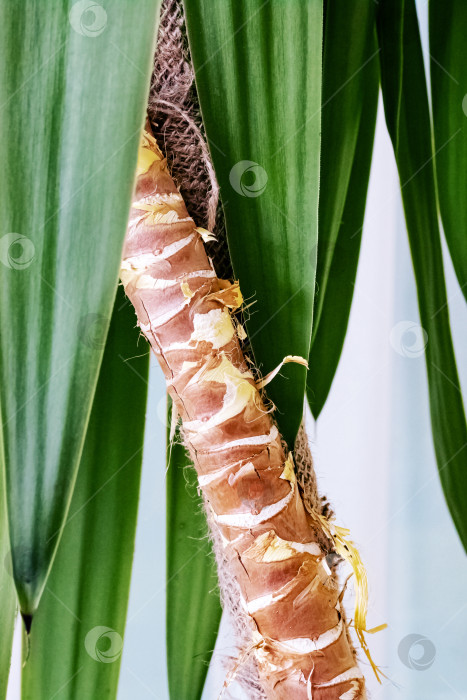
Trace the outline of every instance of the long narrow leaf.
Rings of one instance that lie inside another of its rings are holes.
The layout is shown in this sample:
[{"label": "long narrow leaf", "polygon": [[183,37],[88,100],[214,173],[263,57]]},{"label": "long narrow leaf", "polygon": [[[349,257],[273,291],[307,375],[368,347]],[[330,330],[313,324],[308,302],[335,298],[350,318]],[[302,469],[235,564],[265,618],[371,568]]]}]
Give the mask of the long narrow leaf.
[{"label": "long narrow leaf", "polygon": [[13,569],[23,616],[29,626],[47,577],[69,504],[82,448],[114,297],[136,163],[136,155],[148,89],[158,0],[143,0],[136,8],[126,1],[103,5],[86,1],[42,3],[27,0],[19,7],[14,3],[0,4],[0,59],[2,66],[0,101],[2,124],[0,140],[0,329],[0,397],[3,422],[7,493]]},{"label": "long narrow leaf", "polygon": [[8,531],[5,497],[4,471],[0,452],[0,602],[0,612],[0,700],[4,700],[6,696],[10,665],[16,606],[16,595],[13,580]]},{"label": "long narrow leaf", "polygon": [[[309,356],[315,283],[319,168],[321,87],[322,0],[255,0],[212,2],[208,0],[191,0],[185,4],[188,33],[202,114],[220,187],[226,219],[228,241],[234,269],[247,303],[253,302],[247,327],[256,362],[264,375],[288,355]],[[303,366],[288,363],[268,388],[268,393],[278,408],[278,421],[285,439],[292,444],[301,419],[307,372]]]},{"label": "long narrow leaf", "polygon": [[319,415],[326,399],[338,364],[347,327],[358,260],[375,125],[379,80],[379,65],[374,22],[374,5],[336,2],[328,2],[326,6],[324,37],[322,131],[317,279],[317,294],[307,382],[308,401],[315,417]]},{"label": "long narrow leaf", "polygon": [[114,309],[77,480],[69,515],[52,569],[32,627],[29,642],[29,657],[23,669],[22,700],[74,700],[78,698],[95,698],[111,700],[116,694],[131,575],[141,467],[148,371],[148,353],[145,343],[139,342],[133,310],[119,289]]},{"label": "long narrow leaf", "polygon": [[[397,0],[393,2],[383,0],[383,4],[377,11],[375,15],[377,32],[379,39],[381,73],[384,90],[383,94],[385,105],[390,103],[391,109],[385,109],[385,117],[390,135],[393,141],[395,152],[399,151],[399,133],[402,103],[404,96],[403,91],[404,79],[404,42],[411,39],[404,32],[405,0]],[[384,32],[384,44],[383,41],[383,30]]]},{"label": "long narrow leaf", "polygon": [[321,308],[320,320],[315,328],[310,355],[307,382],[308,401],[314,417],[318,417],[326,401],[340,358],[348,324],[358,263],[370,169],[372,157],[379,88],[379,73],[378,64],[372,63],[371,73],[367,77],[365,92],[362,96],[363,114],[360,124],[352,167],[343,211]]},{"label": "long narrow leaf", "polygon": [[314,338],[320,319],[331,265],[349,185],[350,176],[356,153],[356,148],[361,122],[367,118],[364,108],[364,100],[367,90],[372,88],[375,78],[375,67],[378,63],[378,52],[374,35],[374,7],[372,3],[356,4],[330,0],[326,5],[324,30],[321,159],[319,210],[319,236],[318,240],[317,291],[313,332]]},{"label": "long narrow leaf", "polygon": [[[448,506],[463,544],[467,549],[467,512],[465,506],[467,498],[467,427],[452,343],[437,212],[428,99],[417,17],[413,0],[396,0],[403,11],[402,52],[397,38],[402,34],[392,20],[393,0],[386,0],[378,5],[378,33],[382,53],[381,74],[384,103],[388,126],[394,147],[401,185],[402,196],[417,287],[421,323],[423,328],[418,335],[418,345],[428,342],[425,350],[430,400],[430,406],[434,443],[440,477]],[[402,79],[398,134],[394,133],[394,112],[397,106],[392,96],[398,92],[393,82]]]},{"label": "long narrow leaf", "polygon": [[[202,694],[209,663],[215,643],[222,611],[220,603],[214,557],[211,544],[207,534],[207,525],[202,502],[197,489],[196,473],[177,432],[174,443],[167,445],[167,575],[166,622],[168,677],[170,696],[173,700],[199,700]],[[171,409],[168,413],[168,426],[171,424]]]},{"label": "long narrow leaf", "polygon": [[467,5],[464,0],[443,0],[443,2],[430,2],[429,8],[430,64],[434,135],[435,141],[437,182],[440,208],[444,231],[460,286],[467,300],[467,95],[467,49],[465,39],[467,35]]}]

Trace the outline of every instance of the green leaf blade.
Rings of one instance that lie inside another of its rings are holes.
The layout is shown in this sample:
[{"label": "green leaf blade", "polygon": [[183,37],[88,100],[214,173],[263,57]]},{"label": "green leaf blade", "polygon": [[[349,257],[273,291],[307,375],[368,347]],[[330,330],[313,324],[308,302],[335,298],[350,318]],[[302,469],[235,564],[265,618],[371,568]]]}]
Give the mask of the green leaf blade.
[{"label": "green leaf blade", "polygon": [[148,350],[138,339],[133,310],[125,299],[123,291],[120,287],[113,314],[70,511],[43,597],[33,621],[29,641],[28,659],[23,669],[22,700],[46,700],[54,696],[59,700],[93,697],[108,700],[116,697],[120,662],[128,601],[133,554],[141,470],[148,371]]},{"label": "green leaf blade", "polygon": [[338,364],[347,328],[358,261],[375,126],[379,84],[379,65],[374,28],[374,9],[370,3],[365,6],[330,2],[326,5],[323,75],[323,101],[317,280],[315,313],[307,379],[307,398],[314,416],[318,417],[327,398]]},{"label": "green leaf blade", "polygon": [[17,600],[13,579],[8,530],[5,496],[4,471],[0,452],[0,599],[1,603],[0,608],[0,650],[0,700],[6,699],[9,675]]},{"label": "green leaf blade", "polygon": [[[277,366],[287,354],[308,357],[314,301],[317,234],[321,92],[322,3],[318,0],[306,3],[296,0],[285,3],[278,0],[212,3],[205,0],[196,0],[185,5],[188,33],[201,109],[224,207],[229,247],[235,275],[239,279],[246,303],[255,302],[249,310],[246,323],[256,363],[264,375]],[[268,395],[278,408],[277,419],[285,439],[292,445],[302,416],[306,376],[305,367],[288,364],[268,387]]]},{"label": "green leaf blade", "polygon": [[317,331],[329,276],[329,272],[341,222],[361,124],[366,117],[364,106],[364,94],[374,84],[375,70],[378,60],[378,51],[374,38],[374,9],[371,3],[357,6],[351,3],[327,2],[324,29],[322,134],[319,210],[319,237],[318,242],[317,291],[313,336]]},{"label": "green leaf blade", "polygon": [[114,296],[133,183],[139,134],[144,118],[158,1],[145,0],[138,8],[94,5],[94,20],[82,9],[82,3],[64,3],[44,8],[31,0],[20,9],[5,5],[0,9],[1,57],[5,68],[0,88],[3,127],[0,143],[0,157],[4,167],[0,179],[0,295],[0,323],[3,329],[0,342],[1,400],[10,534],[14,574],[22,612],[31,615],[35,611],[49,571],[70,500],[82,448]]},{"label": "green leaf blade", "polygon": [[[436,201],[431,134],[428,99],[416,10],[413,0],[399,1],[403,26],[402,30],[389,20],[391,3],[382,3],[378,9],[378,33],[382,54],[387,59],[381,63],[383,98],[389,131],[394,146],[401,185],[402,197],[417,288],[421,324],[427,335],[426,358],[432,428],[439,475],[449,509],[463,545],[467,550],[467,514],[465,508],[467,493],[467,426],[452,342]],[[393,83],[402,77],[398,134],[394,133],[395,120],[393,115],[396,105],[391,95],[398,93]],[[402,40],[402,52],[398,42]]]},{"label": "green leaf blade", "polygon": [[467,300],[467,94],[466,64],[467,54],[465,39],[467,32],[467,6],[462,0],[446,0],[442,2],[429,2],[429,24],[431,88],[433,113],[433,121],[436,157],[436,171],[439,202],[444,231],[457,277],[463,293]]},{"label": "green leaf blade", "polygon": [[[166,631],[169,692],[171,699],[200,700],[217,636],[222,610],[220,602],[214,555],[209,537],[203,503],[197,489],[196,473],[177,431],[174,443],[167,443],[167,556]],[[170,408],[168,414],[168,425],[172,424]]]},{"label": "green leaf blade", "polygon": [[378,71],[374,73],[374,82],[369,82],[368,90],[363,98],[365,118],[361,121],[342,217],[329,271],[319,322],[314,330],[309,362],[309,370],[307,380],[307,394],[310,407],[314,417],[318,418],[326,402],[339,362],[348,326],[359,257],[366,200],[372,156],[379,90]]}]

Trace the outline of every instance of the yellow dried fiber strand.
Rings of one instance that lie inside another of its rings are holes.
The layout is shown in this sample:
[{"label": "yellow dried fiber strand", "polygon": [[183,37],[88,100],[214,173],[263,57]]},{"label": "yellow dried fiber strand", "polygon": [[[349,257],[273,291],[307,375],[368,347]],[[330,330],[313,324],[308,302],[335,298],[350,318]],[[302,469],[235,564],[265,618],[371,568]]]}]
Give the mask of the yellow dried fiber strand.
[{"label": "yellow dried fiber strand", "polygon": [[308,369],[308,364],[307,360],[300,356],[287,355],[277,366],[277,367],[266,375],[260,380],[256,382],[258,390],[259,389],[263,388],[272,381],[279,372],[283,365],[289,363],[294,363],[302,365]]},{"label": "yellow dried fiber strand", "polygon": [[367,643],[363,633],[367,632],[374,633],[386,628],[386,623],[367,631],[366,624],[366,619],[368,607],[368,580],[366,570],[357,547],[349,538],[350,533],[348,529],[337,525],[331,520],[326,519],[323,515],[311,510],[311,515],[318,521],[326,535],[333,541],[336,552],[352,566],[355,579],[355,599],[354,627],[361,647],[366,656],[379,683],[382,682],[380,676],[385,676],[373,660]]},{"label": "yellow dried fiber strand", "polygon": [[213,242],[217,241],[217,239],[212,232],[200,227],[196,227],[196,231],[201,235],[203,242],[209,242],[213,241]]},{"label": "yellow dried fiber strand", "polygon": [[364,630],[356,629],[356,634],[359,641],[360,645],[368,660],[370,664],[376,678],[381,685],[382,681],[380,677],[381,676],[387,677],[381,670],[375,663],[372,658],[368,645],[364,636]]},{"label": "yellow dried fiber strand", "polygon": [[219,279],[218,281],[220,288],[218,291],[212,292],[206,296],[206,299],[219,301],[221,303],[232,311],[240,308],[243,303],[243,299],[238,280],[232,283],[227,280],[223,280]]}]

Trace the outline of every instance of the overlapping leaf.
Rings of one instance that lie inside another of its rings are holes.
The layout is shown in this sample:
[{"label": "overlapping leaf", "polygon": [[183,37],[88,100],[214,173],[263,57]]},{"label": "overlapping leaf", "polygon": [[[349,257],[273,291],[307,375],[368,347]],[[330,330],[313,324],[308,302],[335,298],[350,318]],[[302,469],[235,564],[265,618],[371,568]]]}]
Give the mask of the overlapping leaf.
[{"label": "overlapping leaf", "polygon": [[467,300],[467,97],[467,48],[465,39],[467,35],[467,5],[464,0],[444,0],[440,2],[429,2],[429,24],[431,88],[436,159],[437,182],[440,210],[445,234],[454,266],[463,293]]},{"label": "overlapping leaf", "polygon": [[[253,0],[216,2],[191,0],[185,4],[188,33],[203,118],[224,206],[229,246],[234,269],[247,302],[253,302],[247,327],[256,362],[263,374],[269,372],[287,355],[298,355],[307,358],[309,353],[315,285],[319,166],[321,93],[322,1]],[[292,444],[301,419],[307,372],[303,366],[287,364],[267,390],[278,409],[277,418],[285,439]]]},{"label": "overlapping leaf", "polygon": [[96,698],[110,700],[116,697],[118,678],[130,583],[141,469],[148,369],[148,353],[146,344],[138,341],[134,311],[125,299],[120,287],[115,305],[70,511],[44,594],[34,619],[29,640],[29,657],[23,669],[22,700],[74,700],[78,698]]},{"label": "overlapping leaf", "polygon": [[[198,491],[196,473],[177,432],[173,443],[167,443],[167,559],[166,624],[168,675],[170,695],[172,699],[197,700],[201,698],[210,660],[215,644],[222,610],[220,603],[214,556],[208,535],[206,519],[201,498]],[[167,425],[171,424],[169,407]]]},{"label": "overlapping leaf", "polygon": [[339,360],[347,328],[357,268],[371,159],[375,125],[379,83],[379,69],[378,52],[375,39],[374,8],[372,3],[363,4],[328,2],[326,6],[324,33],[322,131],[317,280],[317,293],[307,381],[308,400],[314,416],[318,417],[326,401]]},{"label": "overlapping leaf", "polygon": [[136,9],[129,3],[100,4],[83,1],[44,4],[29,0],[19,6],[3,2],[0,8],[1,112],[0,173],[0,397],[3,422],[6,483],[13,568],[22,612],[28,625],[42,592],[68,508],[84,438],[114,296],[135,171],[137,147],[148,89],[158,0],[143,0]]},{"label": "overlapping leaf", "polygon": [[4,473],[3,466],[0,460],[0,603],[0,628],[1,632],[0,637],[0,700],[4,700],[6,696],[10,664],[16,607],[16,595],[13,582],[8,532],[4,487]]},{"label": "overlapping leaf", "polygon": [[[427,341],[425,353],[426,357],[433,436],[440,477],[448,506],[463,544],[467,549],[467,512],[465,506],[467,498],[467,427],[451,337],[436,201],[431,133],[428,100],[422,53],[416,12],[413,0],[384,0],[377,8],[377,22],[381,53],[381,78],[386,118],[395,153],[401,184],[401,190],[416,281],[422,330],[419,335]],[[395,99],[399,93],[402,99]]]}]

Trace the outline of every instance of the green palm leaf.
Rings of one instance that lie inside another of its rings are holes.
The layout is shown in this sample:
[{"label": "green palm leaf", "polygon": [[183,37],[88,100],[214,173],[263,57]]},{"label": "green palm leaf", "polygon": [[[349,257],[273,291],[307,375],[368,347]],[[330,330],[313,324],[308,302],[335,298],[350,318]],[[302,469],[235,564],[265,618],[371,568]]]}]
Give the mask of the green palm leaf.
[{"label": "green palm leaf", "polygon": [[[196,473],[177,431],[174,442],[167,445],[167,566],[166,621],[168,678],[170,697],[174,699],[197,700],[201,698],[210,660],[215,644],[222,611],[219,596],[214,556],[208,535],[207,526],[202,500],[198,492]],[[171,409],[168,413],[168,425],[171,425]]]},{"label": "green palm leaf", "polygon": [[73,700],[79,698],[111,699],[116,697],[119,670],[131,575],[141,468],[148,371],[148,353],[146,344],[138,340],[134,312],[120,288],[114,309],[85,443],[69,515],[46,587],[32,626],[29,642],[29,657],[23,669],[22,700]]},{"label": "green palm leaf", "polygon": [[147,96],[158,0],[143,0],[136,9],[129,3],[119,2],[105,6],[83,0],[46,4],[28,0],[19,7],[12,3],[2,3],[0,10],[0,56],[3,67],[0,94],[2,116],[0,196],[0,326],[0,396],[3,424],[7,495],[13,568],[20,604],[27,626],[38,604],[66,516],[77,471],[116,288],[122,244],[127,221],[134,176],[137,148]]},{"label": "green palm leaf", "polygon": [[373,143],[379,86],[379,63],[375,37],[374,8],[371,3],[364,4],[328,2],[326,6],[324,37],[322,130],[317,281],[317,293],[307,381],[308,402],[316,419],[322,410],[331,386],[340,356],[347,328],[358,261]]},{"label": "green palm leaf", "polygon": [[4,473],[2,461],[1,442],[1,434],[0,433],[0,602],[0,628],[1,632],[0,637],[0,700],[4,700],[6,696],[9,674],[16,607],[16,595],[12,575],[12,568],[9,543],[7,517],[5,503]]},{"label": "green palm leaf", "polygon": [[467,4],[462,0],[443,0],[443,2],[430,2],[429,9],[430,62],[434,136],[435,140],[437,185],[441,215],[445,234],[454,266],[462,290],[467,300],[467,98],[467,78],[466,74],[467,54],[465,39],[467,32]]},{"label": "green palm leaf", "polygon": [[[394,148],[399,173],[404,208],[417,288],[421,325],[420,340],[427,340],[425,353],[427,369],[433,437],[440,478],[448,506],[461,539],[467,550],[467,513],[465,506],[467,495],[467,427],[451,337],[436,201],[429,109],[422,53],[416,12],[413,0],[384,1],[378,7],[377,25],[382,57],[381,66],[382,89],[387,123]],[[399,8],[399,22],[394,21],[395,5]],[[395,96],[401,93],[399,104]],[[399,116],[396,120],[395,113],[399,108]]]},{"label": "green palm leaf", "polygon": [[[206,0],[192,0],[185,5],[188,34],[202,113],[216,173],[219,181],[226,220],[228,241],[234,269],[247,303],[255,301],[246,324],[256,362],[263,374],[269,372],[287,355],[309,356],[315,282],[319,169],[321,89],[322,1],[283,0],[256,0],[213,2]],[[287,364],[268,389],[268,394],[278,408],[277,419],[285,439],[292,445],[302,416],[306,374],[304,366]]]},{"label": "green palm leaf", "polygon": [[340,358],[347,330],[359,257],[366,200],[372,157],[379,88],[378,72],[374,71],[374,85],[369,84],[367,94],[363,97],[365,116],[360,126],[356,147],[356,155],[352,166],[344,208],[330,268],[319,322],[315,328],[310,355],[307,383],[308,401],[315,419],[320,415],[328,396]]}]

